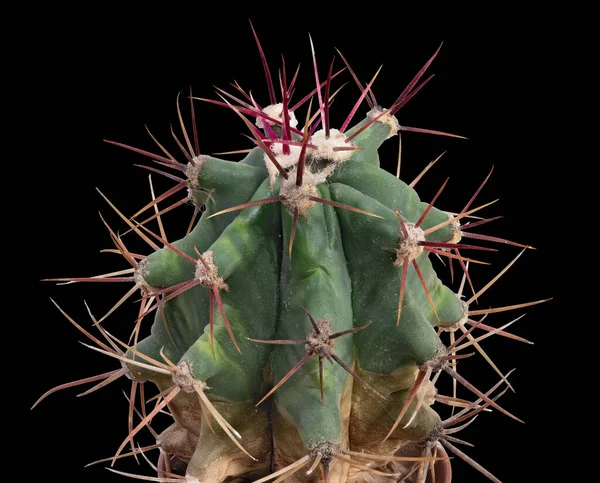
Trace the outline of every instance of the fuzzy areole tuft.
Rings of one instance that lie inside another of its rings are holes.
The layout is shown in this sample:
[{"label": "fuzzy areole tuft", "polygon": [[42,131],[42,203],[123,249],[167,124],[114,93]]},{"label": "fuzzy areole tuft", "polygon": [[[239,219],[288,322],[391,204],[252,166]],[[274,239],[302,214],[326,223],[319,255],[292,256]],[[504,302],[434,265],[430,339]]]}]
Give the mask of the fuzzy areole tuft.
[{"label": "fuzzy areole tuft", "polygon": [[201,284],[206,287],[216,287],[219,289],[228,290],[228,285],[224,282],[223,278],[218,275],[218,268],[214,262],[214,253],[211,251],[207,251],[201,255],[204,262],[199,260],[196,265],[195,278],[198,279]]},{"label": "fuzzy areole tuft", "polygon": [[423,251],[423,247],[418,243],[426,240],[425,237],[424,231],[413,223],[405,222],[404,226],[407,232],[407,237],[402,232],[400,241],[396,249],[396,259],[394,263],[397,266],[402,266],[406,258],[410,263],[421,255]]}]

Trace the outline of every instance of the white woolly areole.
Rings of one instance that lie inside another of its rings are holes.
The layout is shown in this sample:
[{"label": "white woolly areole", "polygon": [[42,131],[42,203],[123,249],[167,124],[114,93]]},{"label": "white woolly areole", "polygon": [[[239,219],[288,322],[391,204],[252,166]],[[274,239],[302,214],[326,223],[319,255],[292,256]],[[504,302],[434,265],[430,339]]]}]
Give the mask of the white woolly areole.
[{"label": "white woolly areole", "polygon": [[179,387],[184,391],[190,393],[195,393],[195,385],[204,384],[199,381],[194,380],[189,362],[183,361],[177,365],[177,368],[172,377],[173,383]]},{"label": "white woolly areole", "polygon": [[337,129],[330,129],[330,136],[327,138],[324,130],[320,130],[314,133],[311,138],[310,143],[316,147],[312,149],[311,154],[314,160],[326,159],[338,164],[348,160],[354,152],[351,150],[335,151],[334,148],[344,148],[353,147],[353,143],[346,143],[346,136]]},{"label": "white woolly areole", "polygon": [[306,216],[315,202],[309,199],[310,196],[319,196],[317,185],[324,183],[329,173],[324,171],[317,172],[313,173],[307,168],[304,173],[302,186],[298,187],[296,184],[296,169],[290,171],[288,179],[283,181],[280,190],[280,194],[284,197],[283,202],[292,212],[297,208],[300,216]]},{"label": "white woolly areole", "polygon": [[206,263],[207,267],[202,261],[198,261],[195,272],[195,277],[203,286],[210,287],[216,287],[220,289],[228,290],[228,287],[223,278],[218,276],[218,268],[214,262],[214,255],[212,251],[207,251],[202,254],[202,258]]},{"label": "white woolly areole", "polygon": [[[401,127],[396,117],[390,113],[386,113],[380,117],[376,122],[387,124],[390,128],[390,132],[386,139],[389,139],[397,134]],[[373,119],[380,115],[383,111],[384,113],[388,109],[374,108],[368,114],[369,119]]]},{"label": "white woolly areole", "polygon": [[[312,173],[313,177],[323,178],[317,184],[324,182],[327,177],[342,163],[350,159],[354,151],[350,150],[340,151],[335,151],[334,148],[345,147],[343,148],[353,147],[353,143],[346,143],[346,136],[337,129],[331,129],[329,138],[325,137],[325,132],[322,130],[315,132],[310,139],[309,144],[316,147],[307,147],[306,152],[306,157],[312,160],[327,160],[332,163],[325,167],[318,173]],[[271,150],[280,165],[286,170],[297,165],[300,156],[301,146],[290,145],[290,154],[283,154],[283,149],[284,145],[281,143],[272,143]],[[265,152],[264,156],[265,164],[269,173],[270,187],[273,188],[277,178],[280,173]],[[309,176],[308,169],[304,172],[304,179]]]},{"label": "white woolly areole", "polygon": [[[279,121],[284,122],[283,115],[283,103],[277,103],[279,104],[270,105],[264,108],[262,112],[268,116]],[[274,123],[270,121],[261,117],[257,117],[255,122],[258,127],[262,129],[265,127],[265,123],[271,126]],[[298,120],[297,120],[293,111],[289,111],[289,124],[291,128],[296,128],[298,124]]]},{"label": "white woolly areole", "polygon": [[[452,238],[446,243],[450,243],[455,244],[460,242],[462,238],[460,221],[458,220],[454,220],[450,225],[450,226],[452,230]],[[451,220],[453,217],[454,219],[455,215],[448,213],[447,214]]]},{"label": "white woolly areole", "polygon": [[139,262],[137,267],[133,275],[136,285],[140,285],[140,288],[143,295],[155,292],[158,290],[151,286],[146,282],[145,278],[149,275],[149,270],[148,266],[147,259],[144,259]]},{"label": "white woolly areole", "polygon": [[[291,168],[298,163],[301,150],[301,146],[290,146],[290,154],[283,154],[283,144],[279,143],[273,143],[271,146],[271,150],[280,165],[285,169]],[[271,160],[266,153],[264,154],[265,164],[269,175],[270,185],[271,189],[272,189],[280,172]]]},{"label": "white woolly areole", "polygon": [[188,163],[186,170],[186,175],[188,179],[188,186],[193,189],[197,189],[200,188],[198,180],[200,173],[201,168],[210,157],[206,155],[199,155],[193,158],[194,163]]},{"label": "white woolly areole", "polygon": [[396,253],[397,257],[394,263],[397,266],[401,266],[405,257],[407,257],[409,262],[417,258],[423,251],[423,247],[418,244],[421,241],[425,241],[425,236],[424,232],[420,227],[416,227],[414,223],[404,222],[405,227],[408,235],[405,238],[403,230],[401,230],[401,239],[399,245],[396,249]]},{"label": "white woolly areole", "polygon": [[185,482],[188,483],[202,483],[198,479],[192,476],[188,475],[186,475],[185,478]]}]

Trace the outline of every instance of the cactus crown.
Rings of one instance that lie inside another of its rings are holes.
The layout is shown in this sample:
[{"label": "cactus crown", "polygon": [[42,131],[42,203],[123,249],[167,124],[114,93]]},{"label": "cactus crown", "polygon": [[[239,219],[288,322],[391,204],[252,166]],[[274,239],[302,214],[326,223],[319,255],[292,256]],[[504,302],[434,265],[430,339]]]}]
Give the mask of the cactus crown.
[{"label": "cactus crown", "polygon": [[[113,465],[129,444],[136,455],[134,439],[167,406],[175,422],[156,438],[162,454],[157,471],[162,481],[221,482],[237,477],[257,481],[406,481],[425,482],[428,474],[448,474],[447,449],[494,481],[499,481],[454,445],[461,442],[453,435],[489,406],[517,420],[496,402],[507,379],[477,342],[492,335],[523,339],[483,322],[489,314],[526,307],[542,301],[475,311],[472,305],[530,246],[472,232],[473,228],[493,220],[473,217],[492,203],[474,205],[489,175],[460,213],[447,213],[434,205],[445,184],[428,204],[420,200],[414,188],[421,176],[409,184],[380,168],[378,149],[387,138],[409,132],[455,137],[449,133],[399,125],[396,115],[431,78],[423,79],[439,48],[387,110],[378,105],[372,89],[377,73],[367,85],[360,82],[345,57],[341,56],[361,95],[338,130],[330,126],[329,109],[336,95],[333,62],[326,75],[318,71],[311,40],[316,88],[299,101],[293,102],[298,71],[289,82],[284,62],[277,90],[261,45],[253,30],[265,71],[270,103],[265,108],[236,83],[236,95],[219,89],[220,100],[200,99],[229,109],[246,124],[254,147],[237,163],[200,153],[195,124],[190,134],[179,111],[183,138],[174,137],[185,158],[178,160],[157,141],[159,154],[108,141],[149,158],[159,165],[146,168],[174,180],[175,185],[128,218],[108,201],[129,228],[151,246],[153,253],[143,257],[130,252],[123,237],[105,223],[116,249],[130,266],[123,271],[90,278],[52,279],[61,282],[122,282],[134,284],[109,312],[94,322],[102,336],[95,337],[64,312],[65,317],[96,344],[92,348],[120,361],[120,368],[92,379],[100,382],[90,392],[125,375],[132,380],[129,433],[112,459]],[[521,247],[523,251],[488,284],[477,291],[469,278],[468,265],[482,262],[464,255],[465,250],[492,251],[496,249],[462,242],[464,238]],[[480,351],[501,379],[484,393],[457,373],[457,364],[468,347]],[[127,344],[112,337],[101,325],[126,300],[141,292],[141,303],[131,339]],[[160,216],[186,203],[194,204],[194,215],[186,236],[174,243],[166,240]],[[459,267],[463,280],[456,294],[436,276],[430,254]],[[474,402],[451,396],[438,394],[435,385],[442,371],[476,395]],[[152,410],[138,387],[151,380],[161,392]],[[432,407],[435,402],[452,406],[453,414],[444,421]],[[365,101],[371,107],[366,118],[353,125],[356,112]],[[184,200],[158,208],[179,192],[187,193]],[[141,338],[147,318],[155,317],[148,336]],[[160,223],[158,234],[147,227],[154,219]],[[88,379],[53,389],[46,394],[84,382]],[[190,89],[192,123],[195,101]],[[448,346],[439,337],[449,331]],[[466,298],[465,284],[473,293]]]}]

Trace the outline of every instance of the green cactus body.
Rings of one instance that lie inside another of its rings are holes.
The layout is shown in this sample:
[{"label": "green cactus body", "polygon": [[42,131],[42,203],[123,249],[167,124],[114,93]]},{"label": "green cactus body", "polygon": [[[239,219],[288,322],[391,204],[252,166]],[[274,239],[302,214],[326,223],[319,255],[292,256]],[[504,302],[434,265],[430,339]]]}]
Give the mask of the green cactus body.
[{"label": "green cactus body", "polygon": [[[158,445],[174,464],[172,474],[183,476],[186,482],[222,482],[237,477],[260,480],[355,482],[401,480],[413,469],[408,481],[424,481],[428,466],[439,465],[429,460],[399,461],[399,455],[425,458],[445,454],[439,441],[444,439],[446,424],[432,408],[436,389],[429,377],[449,368],[452,352],[441,342],[438,330],[466,332],[469,306],[437,277],[431,259],[432,252],[457,258],[461,232],[460,219],[421,201],[413,188],[379,167],[378,149],[385,140],[403,130],[393,115],[398,105],[386,111],[374,105],[366,118],[344,133],[330,129],[325,111],[323,131],[294,130],[287,87],[278,120],[271,119],[279,104],[253,113],[262,123],[263,133],[252,127],[258,145],[237,163],[195,153],[183,171],[192,202],[206,207],[194,229],[181,240],[166,245],[137,264],[133,279],[141,289],[145,303],[154,296],[154,321],[149,335],[127,348],[123,371],[136,382],[154,381],[167,402],[175,423],[158,437]],[[472,414],[495,402],[478,393],[480,400],[466,410]],[[241,116],[248,113],[247,102],[234,109]],[[405,103],[424,69],[401,100]]]},{"label": "green cactus body", "polygon": [[[206,396],[227,408],[231,423],[264,459],[258,463],[236,454],[241,452],[223,432],[185,438],[197,448],[187,448],[184,454],[192,454],[187,474],[202,481],[222,481],[221,466],[232,457],[240,464],[227,467],[241,474],[270,466],[265,459],[274,447],[274,470],[288,465],[325,443],[353,451],[374,450],[376,441],[349,441],[352,407],[360,420],[361,404],[377,405],[387,417],[378,423],[387,433],[392,425],[409,388],[384,392],[385,401],[359,384],[339,364],[323,363],[324,398],[321,402],[318,357],[313,356],[274,394],[272,410],[267,403],[254,407],[265,387],[281,380],[306,354],[305,344],[271,345],[246,340],[303,340],[313,330],[305,308],[315,320],[327,320],[333,334],[373,322],[363,330],[335,339],[334,352],[345,364],[371,379],[408,373],[414,377],[417,367],[435,359],[443,348],[434,326],[456,324],[465,315],[461,300],[439,281],[425,252],[417,258],[440,318],[438,322],[414,269],[408,274],[400,323],[396,327],[401,270],[396,261],[396,250],[403,236],[395,209],[409,222],[416,222],[427,206],[408,185],[377,167],[377,148],[392,128],[378,121],[356,138],[354,146],[365,149],[342,163],[317,187],[318,197],[369,212],[377,217],[321,203],[313,203],[305,215],[298,217],[291,259],[288,250],[294,215],[284,202],[257,206],[208,218],[223,209],[279,195],[280,181],[271,191],[265,168],[251,166],[252,159],[263,158],[258,147],[240,164],[211,158],[205,159],[193,186],[211,195],[206,201],[207,208],[193,232],[173,245],[192,257],[209,252],[227,289],[220,291],[226,315],[242,354],[237,351],[218,311],[214,310],[214,358],[209,330],[209,287],[197,286],[165,303],[156,316],[151,336],[140,342],[136,350],[159,361],[161,348],[169,360],[188,363],[194,378],[207,384]],[[144,279],[150,288],[163,289],[194,279],[194,265],[167,247],[149,256],[144,265]],[[414,427],[394,431],[395,447],[405,440],[422,440],[430,434],[439,418],[424,404]],[[182,393],[171,402],[177,427],[198,434],[198,422],[178,418],[178,404],[202,412],[199,402]],[[446,213],[433,208],[423,222],[424,229],[449,219]],[[132,367],[133,376],[157,381],[162,390],[167,388],[162,376]],[[430,238],[448,243],[455,235],[449,224]],[[349,475],[350,465],[336,465],[335,478],[343,482]],[[316,164],[308,154],[306,170],[317,174]],[[273,439],[260,437],[273,431]],[[257,418],[266,425],[255,425]]]}]

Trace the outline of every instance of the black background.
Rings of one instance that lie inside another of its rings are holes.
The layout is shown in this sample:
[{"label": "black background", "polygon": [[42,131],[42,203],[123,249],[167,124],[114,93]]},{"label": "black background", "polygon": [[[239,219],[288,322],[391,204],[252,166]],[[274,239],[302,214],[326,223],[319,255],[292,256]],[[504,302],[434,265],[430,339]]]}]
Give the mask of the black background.
[{"label": "black background", "polygon": [[[124,294],[125,286],[92,284],[61,287],[36,282],[45,277],[93,275],[127,267],[116,255],[98,253],[111,242],[97,214],[100,209],[115,230],[125,228],[95,190],[98,186],[125,214],[131,214],[149,200],[147,173],[132,164],[149,164],[143,157],[103,143],[106,138],[157,152],[144,128],[145,124],[173,153],[177,149],[169,135],[169,123],[177,124],[175,98],[182,89],[183,115],[188,116],[187,90],[191,84],[197,96],[215,98],[213,86],[225,88],[234,80],[253,92],[259,104],[268,104],[264,76],[247,18],[253,20],[275,76],[284,53],[289,73],[302,63],[297,93],[307,92],[314,86],[308,32],[314,40],[321,76],[325,74],[337,46],[366,83],[381,64],[385,65],[373,88],[379,102],[387,107],[443,40],[443,48],[430,69],[436,78],[398,114],[400,124],[448,131],[469,137],[467,141],[409,133],[403,136],[404,154],[401,178],[409,182],[444,149],[449,151],[416,187],[423,200],[430,200],[448,175],[451,180],[436,206],[459,212],[493,165],[495,172],[477,201],[501,200],[484,213],[505,217],[479,231],[534,245],[481,300],[481,308],[559,296],[552,282],[556,265],[552,227],[555,219],[557,171],[549,168],[553,131],[546,130],[551,117],[547,99],[557,62],[547,35],[515,20],[488,28],[447,33],[429,27],[409,33],[410,18],[355,18],[349,21],[329,15],[273,19],[259,10],[251,14],[218,15],[207,18],[198,13],[181,11],[176,18],[145,19],[87,12],[75,23],[53,11],[52,22],[37,34],[36,51],[28,68],[38,74],[34,98],[36,114],[26,121],[37,128],[34,141],[38,158],[31,196],[37,201],[34,228],[44,238],[35,238],[29,254],[35,258],[29,302],[36,335],[28,340],[30,378],[19,401],[19,410],[30,405],[49,387],[116,368],[115,363],[78,345],[83,338],[48,301],[50,295],[81,324],[90,326],[82,302],[86,299],[98,317]],[[552,404],[547,401],[555,370],[558,299],[531,309],[512,331],[537,343],[531,346],[493,336],[482,345],[504,371],[518,367],[511,379],[518,393],[506,393],[501,404],[527,422],[524,426],[495,412],[483,415],[459,436],[477,445],[465,451],[505,482],[543,481],[552,471],[543,456],[551,451],[560,431],[550,424]],[[83,470],[83,464],[112,454],[127,434],[127,404],[120,390],[129,387],[122,381],[85,398],[75,399],[76,389],[53,395],[27,416],[24,447],[35,454],[35,465],[48,474],[60,474],[58,481],[132,481],[109,473],[101,465]],[[248,148],[244,124],[226,109],[195,102],[202,153]],[[500,247],[500,253],[479,256],[493,265],[472,268],[473,283],[480,288],[519,252],[515,247]],[[484,390],[496,382],[495,372],[478,356],[458,366],[469,379]],[[136,308],[129,302],[105,323],[114,334],[127,337]],[[359,93],[350,81],[334,104],[332,125],[340,125]],[[165,218],[167,233],[172,241],[183,235],[192,210],[186,206]],[[455,482],[487,481],[482,475],[455,458]],[[398,138],[392,138],[381,151],[384,168],[394,171]],[[133,252],[150,253],[132,234],[125,237]],[[120,468],[152,475],[150,468],[122,462]],[[496,327],[512,319],[513,313],[488,318]],[[154,177],[156,192],[163,191],[173,183]],[[445,380],[440,389],[448,395],[450,385]],[[363,105],[356,120],[367,112]],[[448,272],[438,265],[443,278]]]}]

